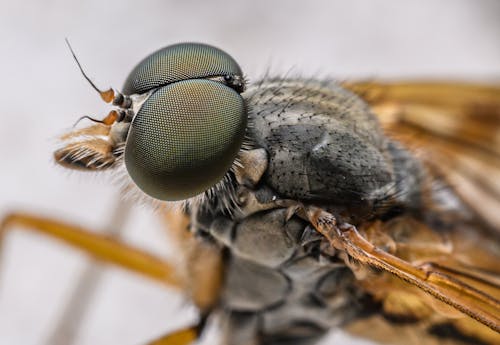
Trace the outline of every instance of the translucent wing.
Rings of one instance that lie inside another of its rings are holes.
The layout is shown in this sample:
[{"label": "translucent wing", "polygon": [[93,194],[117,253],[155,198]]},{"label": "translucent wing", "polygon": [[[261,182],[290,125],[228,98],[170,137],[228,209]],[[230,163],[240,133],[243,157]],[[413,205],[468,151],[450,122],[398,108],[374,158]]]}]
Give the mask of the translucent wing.
[{"label": "translucent wing", "polygon": [[[369,242],[376,245],[382,235],[389,237],[393,247],[388,252],[391,254],[425,273],[421,281],[435,291],[423,291],[415,286],[422,288],[417,281],[416,286],[410,285],[392,275],[384,274],[361,281],[361,285],[382,303],[385,314],[393,319],[419,321],[431,332],[437,332],[445,327],[457,329],[461,334],[490,343],[497,343],[500,339],[499,334],[455,309],[465,310],[469,315],[479,314],[486,317],[490,326],[498,331],[500,304],[500,268],[497,264],[500,257],[500,248],[497,242],[492,242],[490,236],[476,232],[468,225],[460,226],[444,234],[436,231],[428,226],[408,217],[394,219],[386,223],[378,222],[372,224],[362,230]],[[428,293],[439,298],[439,293],[444,294],[448,300],[441,299],[444,303],[430,296]],[[405,270],[404,266],[393,265],[393,268]],[[383,260],[383,255],[377,258]],[[452,304],[453,308],[445,303]],[[372,253],[377,257],[377,252]]]},{"label": "translucent wing", "polygon": [[[500,131],[500,87],[465,84],[415,82],[411,83],[378,83],[364,82],[344,85],[366,100],[372,107],[388,134],[401,142],[421,157],[432,173],[450,184],[456,193],[475,214],[473,220],[444,233],[411,219],[396,219],[390,222],[371,224],[360,230],[375,248],[387,248],[390,242],[389,257],[377,250],[371,251],[361,238],[353,237],[352,247],[373,255],[368,263],[402,277],[398,272],[411,271],[413,267],[426,274],[410,285],[388,274],[381,274],[378,279],[366,279],[360,283],[382,303],[386,315],[406,319],[425,320],[427,330],[444,325],[457,329],[463,334],[488,343],[498,343],[500,335],[414,287],[431,282],[431,289],[427,292],[437,297],[441,294],[458,304],[458,308],[470,315],[485,315],[490,328],[499,329],[500,325],[496,320],[499,316],[500,284],[500,269],[498,265],[500,257]],[[411,265],[398,267],[398,261],[392,261],[395,257]],[[401,340],[399,332],[392,337]],[[363,333],[360,327],[355,328],[357,333]]]},{"label": "translucent wing", "polygon": [[490,227],[500,233],[500,167],[500,87],[460,83],[434,83],[430,82],[382,83],[363,82],[344,85],[358,94],[370,104],[389,135],[394,137],[418,153],[428,165],[455,187],[457,193],[476,213]]}]

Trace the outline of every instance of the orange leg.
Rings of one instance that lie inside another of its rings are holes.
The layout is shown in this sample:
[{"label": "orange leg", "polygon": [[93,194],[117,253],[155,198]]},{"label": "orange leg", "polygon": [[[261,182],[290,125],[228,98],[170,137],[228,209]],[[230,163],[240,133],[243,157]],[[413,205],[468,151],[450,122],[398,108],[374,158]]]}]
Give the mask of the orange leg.
[{"label": "orange leg", "polygon": [[186,328],[175,332],[154,340],[148,343],[147,345],[186,345],[193,344],[198,338],[198,333],[196,327],[189,327],[191,328]]},{"label": "orange leg", "polygon": [[106,236],[91,232],[80,227],[72,225],[56,220],[33,215],[26,213],[11,213],[6,215],[0,224],[0,244],[3,240],[7,232],[14,229],[22,229],[44,234],[50,237],[57,239],[83,251],[97,259],[105,262],[112,263],[130,271],[135,272],[147,277],[165,284],[172,288],[183,289],[183,283],[176,273],[176,268],[164,261],[156,257]]},{"label": "orange leg", "polygon": [[[125,269],[142,275],[176,289],[185,289],[185,284],[178,276],[175,268],[168,263],[156,257],[106,236],[89,231],[77,226],[68,224],[54,219],[46,218],[26,213],[10,213],[4,217],[0,224],[0,245],[8,231],[20,229],[41,233],[66,243],[85,252],[95,258],[104,262],[111,263]],[[150,343],[152,345],[190,345],[198,338],[198,327],[194,326],[171,333]]]}]

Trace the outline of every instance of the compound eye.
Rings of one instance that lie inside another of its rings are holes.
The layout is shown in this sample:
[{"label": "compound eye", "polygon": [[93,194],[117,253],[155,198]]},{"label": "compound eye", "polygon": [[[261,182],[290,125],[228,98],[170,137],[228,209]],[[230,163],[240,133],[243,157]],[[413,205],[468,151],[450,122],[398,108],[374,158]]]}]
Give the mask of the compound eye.
[{"label": "compound eye", "polygon": [[198,43],[180,43],[163,48],[153,53],[144,59],[132,70],[127,79],[122,90],[123,94],[127,95],[144,93],[156,88],[178,81],[190,79],[231,76],[235,76],[242,80],[243,78],[241,69],[235,60],[227,53],[215,47],[209,45]]},{"label": "compound eye", "polygon": [[203,79],[196,79],[176,82],[162,87],[153,93],[141,107],[132,123],[125,147],[125,164],[129,174],[138,187],[147,194],[157,199],[173,201],[186,199],[204,192],[221,180],[232,165],[241,146],[245,134],[247,115],[245,104],[241,96],[234,90],[219,82]]}]

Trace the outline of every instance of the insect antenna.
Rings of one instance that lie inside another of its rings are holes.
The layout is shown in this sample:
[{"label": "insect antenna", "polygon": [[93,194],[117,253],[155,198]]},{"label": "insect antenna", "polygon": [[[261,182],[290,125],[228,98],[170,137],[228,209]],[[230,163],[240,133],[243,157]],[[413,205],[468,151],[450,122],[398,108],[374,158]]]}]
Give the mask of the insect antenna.
[{"label": "insect antenna", "polygon": [[73,126],[74,128],[82,119],[87,119],[93,122],[100,123],[106,125],[111,125],[116,121],[122,121],[124,117],[124,113],[119,113],[115,110],[111,110],[107,116],[102,120],[98,120],[87,115],[82,116],[77,120]]},{"label": "insect antenna", "polygon": [[81,116],[74,124],[73,127],[76,127],[81,120],[86,119],[87,119],[93,122],[100,123],[104,123],[104,121],[95,119],[87,115],[83,115],[85,116]]},{"label": "insect antenna", "polygon": [[76,63],[85,79],[89,82],[92,87],[93,88],[99,93],[101,97],[106,103],[111,103],[114,99],[114,92],[111,88],[102,92],[92,81],[86,74],[81,65],[74,51],[67,38],[65,38],[65,41]]}]

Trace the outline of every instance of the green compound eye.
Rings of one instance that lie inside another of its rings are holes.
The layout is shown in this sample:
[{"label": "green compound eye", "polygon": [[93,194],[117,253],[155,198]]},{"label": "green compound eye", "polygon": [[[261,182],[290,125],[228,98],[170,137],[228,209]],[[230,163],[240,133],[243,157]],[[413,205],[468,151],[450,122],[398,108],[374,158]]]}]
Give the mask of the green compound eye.
[{"label": "green compound eye", "polygon": [[204,192],[220,181],[231,167],[243,142],[247,123],[247,110],[244,101],[239,92],[242,88],[242,73],[237,63],[226,53],[216,48],[202,44],[188,43],[174,45],[155,52],[138,64],[128,77],[123,90],[123,94],[139,94],[152,92],[137,112],[131,124],[125,147],[125,164],[128,172],[135,184],[144,192],[154,198],[167,201],[183,200]]},{"label": "green compound eye", "polygon": [[170,84],[157,90],[142,106],[132,124],[125,148],[125,163],[132,180],[147,194],[159,200],[183,200],[205,191],[222,179],[231,166],[241,146],[245,133],[247,118],[245,105],[241,96],[231,88],[215,81],[200,79],[193,79]]},{"label": "green compound eye", "polygon": [[238,64],[230,55],[219,49],[208,45],[196,43],[180,43],[163,48],[153,53],[141,61],[132,71],[129,75],[125,83],[122,91],[124,95],[141,94],[149,91],[152,89],[178,81],[190,79],[200,79],[214,77],[242,77],[242,72]]}]

